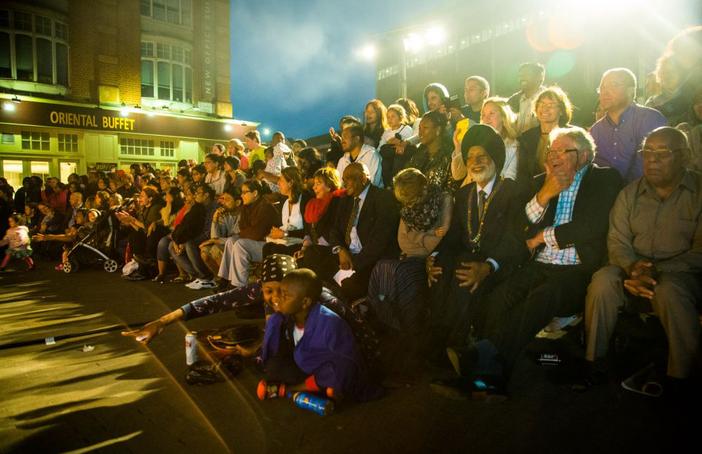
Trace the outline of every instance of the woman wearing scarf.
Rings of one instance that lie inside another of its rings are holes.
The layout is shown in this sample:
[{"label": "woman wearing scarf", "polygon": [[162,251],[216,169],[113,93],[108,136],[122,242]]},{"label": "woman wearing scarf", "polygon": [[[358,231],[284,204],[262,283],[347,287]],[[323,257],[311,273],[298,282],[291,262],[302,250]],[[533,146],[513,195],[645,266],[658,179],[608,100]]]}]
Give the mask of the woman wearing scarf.
[{"label": "woman wearing scarf", "polygon": [[422,321],[425,309],[422,304],[427,292],[427,281],[425,269],[425,261],[438,245],[450,226],[452,210],[452,199],[450,194],[444,191],[438,186],[430,183],[427,177],[416,169],[411,168],[401,171],[394,179],[394,195],[401,204],[398,242],[402,253],[398,259],[379,261],[372,272],[369,284],[369,300],[381,322],[393,328],[403,331],[416,332]]},{"label": "woman wearing scarf", "polygon": [[[339,199],[345,195],[345,190],[340,189],[341,182],[337,170],[327,167],[316,171],[313,178],[314,182],[313,187],[315,198],[307,203],[304,213],[304,238],[301,249],[295,254],[296,258],[304,263],[305,250],[316,245],[323,246],[328,246],[326,238],[332,225]],[[305,267],[314,268],[307,263]]]}]

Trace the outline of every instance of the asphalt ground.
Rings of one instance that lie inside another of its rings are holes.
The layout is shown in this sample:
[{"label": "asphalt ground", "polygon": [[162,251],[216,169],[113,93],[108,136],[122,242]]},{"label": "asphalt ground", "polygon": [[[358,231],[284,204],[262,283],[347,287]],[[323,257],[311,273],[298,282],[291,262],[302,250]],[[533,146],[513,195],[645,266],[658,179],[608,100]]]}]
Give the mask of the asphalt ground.
[{"label": "asphalt ground", "polygon": [[[192,291],[181,285],[126,281],[98,269],[84,269],[69,275],[53,271],[53,265],[41,261],[34,272],[4,272],[0,276],[0,452],[168,452],[302,453],[547,452],[676,452],[681,445],[682,452],[699,452],[699,403],[649,398],[621,390],[618,379],[580,394],[550,378],[554,372],[525,358],[518,364],[509,387],[510,399],[500,403],[449,399],[432,391],[429,383],[438,373],[421,365],[394,373],[384,399],[362,404],[343,402],[331,416],[322,417],[294,406],[288,398],[260,402],[254,394],[260,373],[252,366],[233,379],[205,386],[192,386],[185,383],[184,336],[188,329],[197,330],[242,322],[235,313],[219,314],[170,327],[146,347],[120,335],[121,329],[153,319],[209,291]],[[47,345],[46,337],[53,337],[56,343]],[[696,442],[686,445],[689,436]]]}]

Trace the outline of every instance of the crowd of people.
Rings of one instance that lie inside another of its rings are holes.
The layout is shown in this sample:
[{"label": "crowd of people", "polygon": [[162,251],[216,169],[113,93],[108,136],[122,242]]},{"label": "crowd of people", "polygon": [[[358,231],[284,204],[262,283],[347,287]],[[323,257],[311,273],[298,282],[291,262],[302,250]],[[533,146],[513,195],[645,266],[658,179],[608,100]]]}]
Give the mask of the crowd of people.
[{"label": "crowd of people", "polygon": [[634,72],[621,67],[605,71],[599,84],[599,113],[590,124],[572,125],[572,105],[564,88],[544,85],[547,74],[540,63],[524,63],[519,70],[520,91],[506,98],[492,94],[487,79],[476,74],[465,78],[464,107],[454,102],[446,86],[434,82],[424,89],[423,115],[414,101],[403,97],[386,107],[378,98],[366,103],[363,120],[345,115],[330,132],[331,148],[319,151],[300,140],[289,142],[280,131],[264,146],[257,130],[213,147],[201,164],[181,161],[174,176],[145,164],[108,174],[92,171],[85,176],[71,175],[66,186],[55,179],[26,178],[14,195],[6,183],[0,188],[10,224],[2,244],[9,244],[2,269],[11,257],[23,258],[32,270],[32,252],[56,260],[57,271],[75,259],[65,253],[92,225],[110,229],[110,235],[97,236],[124,265],[124,279],[178,285],[212,292],[128,334],[147,343],[171,323],[253,304],[265,306],[266,332],[258,344],[237,347],[236,354],[261,358],[266,379],[261,397],[280,396],[282,387],[366,400],[382,394],[377,385],[378,335],[404,339],[407,354],[441,365],[444,360],[464,379],[449,386],[503,394],[517,359],[538,332],[555,318],[584,313],[585,364],[576,384],[582,390],[602,382],[611,366],[608,353],[620,309],[635,302],[657,315],[668,339],[668,358],[660,377],[645,377],[648,384],[655,380],[670,394],[686,389],[699,362],[702,253],[702,27],[693,27],[671,40],[655,71],[661,89],[640,106]]}]

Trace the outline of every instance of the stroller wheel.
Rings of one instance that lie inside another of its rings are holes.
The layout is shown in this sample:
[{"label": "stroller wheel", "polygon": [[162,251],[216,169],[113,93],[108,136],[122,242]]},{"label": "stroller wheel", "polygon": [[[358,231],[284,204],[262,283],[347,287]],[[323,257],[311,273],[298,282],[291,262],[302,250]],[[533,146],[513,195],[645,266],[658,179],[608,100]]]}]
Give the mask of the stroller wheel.
[{"label": "stroller wheel", "polygon": [[115,272],[118,268],[118,264],[117,261],[110,259],[111,260],[106,260],[103,265],[105,271],[111,273]]},{"label": "stroller wheel", "polygon": [[68,260],[64,262],[63,263],[63,269],[64,273],[74,273],[78,271],[79,267],[78,262],[72,260]]}]

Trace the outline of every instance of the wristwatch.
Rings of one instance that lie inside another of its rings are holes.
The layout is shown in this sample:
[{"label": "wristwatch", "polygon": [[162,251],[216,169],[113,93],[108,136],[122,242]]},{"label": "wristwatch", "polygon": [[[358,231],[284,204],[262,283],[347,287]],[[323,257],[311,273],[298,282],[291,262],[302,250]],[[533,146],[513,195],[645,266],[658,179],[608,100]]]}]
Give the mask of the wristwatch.
[{"label": "wristwatch", "polygon": [[338,255],[342,247],[340,246],[334,246],[332,249],[332,253],[336,255],[337,253]]}]

